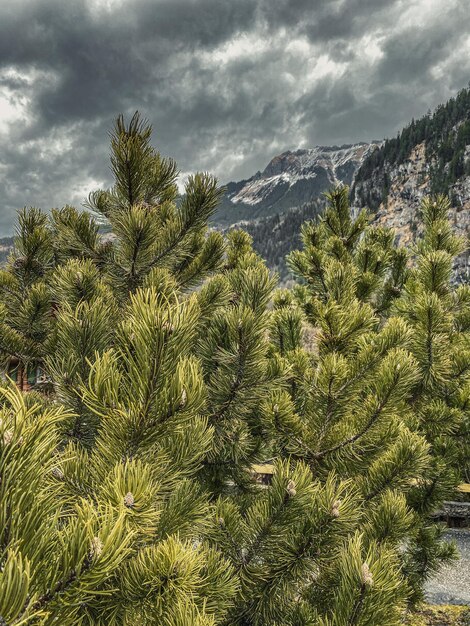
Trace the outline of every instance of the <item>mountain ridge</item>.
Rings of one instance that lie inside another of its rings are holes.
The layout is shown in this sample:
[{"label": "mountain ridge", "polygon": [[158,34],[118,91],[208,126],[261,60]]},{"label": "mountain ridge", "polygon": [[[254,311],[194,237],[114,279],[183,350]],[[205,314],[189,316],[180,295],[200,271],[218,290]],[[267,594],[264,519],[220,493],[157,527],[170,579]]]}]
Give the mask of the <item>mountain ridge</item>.
[{"label": "mountain ridge", "polygon": [[[414,120],[392,139],[367,144],[361,159],[355,159],[352,179],[339,181],[350,186],[352,210],[368,207],[375,224],[394,228],[399,243],[408,247],[413,243],[416,233],[421,230],[419,207],[423,196],[438,193],[446,193],[451,199],[450,219],[457,233],[468,239],[470,232],[470,89],[464,89],[456,96],[419,119]],[[288,279],[288,271],[284,261],[279,255],[279,251],[286,253],[298,246],[300,242],[294,231],[301,217],[314,220],[321,213],[323,189],[319,191],[312,188],[310,198],[280,211],[272,204],[263,207],[265,215],[252,209],[251,218],[245,202],[242,227],[252,235],[255,248],[267,261],[270,267],[279,271],[283,280]],[[468,249],[457,260],[454,269],[455,279],[464,282],[470,279],[470,263]],[[275,229],[273,236],[275,246],[270,240],[270,228]],[[247,191],[247,180],[240,186]],[[282,154],[270,161],[282,160]]]},{"label": "mountain ridge", "polygon": [[251,177],[241,181],[227,183],[225,196],[213,220],[218,224],[226,227],[236,222],[269,216],[303,204],[316,198],[333,186],[340,184],[350,185],[357,170],[368,153],[380,144],[376,142],[372,143],[360,142],[353,144],[344,144],[340,146],[318,146],[308,149],[288,150],[272,158],[263,171],[258,171]]}]

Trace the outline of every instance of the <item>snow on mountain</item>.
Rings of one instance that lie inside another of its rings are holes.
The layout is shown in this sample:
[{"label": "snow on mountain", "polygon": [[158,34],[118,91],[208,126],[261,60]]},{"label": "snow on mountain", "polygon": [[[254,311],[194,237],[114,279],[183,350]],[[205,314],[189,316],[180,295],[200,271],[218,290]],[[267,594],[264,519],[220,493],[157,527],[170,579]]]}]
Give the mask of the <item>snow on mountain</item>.
[{"label": "snow on mountain", "polygon": [[225,224],[237,222],[244,219],[252,219],[274,214],[315,199],[334,185],[341,183],[350,185],[357,170],[365,157],[377,144],[357,143],[359,144],[328,147],[320,146],[310,149],[301,149],[294,151],[287,151],[273,158],[262,172],[258,172],[247,180],[228,184],[225,197],[216,219]]}]

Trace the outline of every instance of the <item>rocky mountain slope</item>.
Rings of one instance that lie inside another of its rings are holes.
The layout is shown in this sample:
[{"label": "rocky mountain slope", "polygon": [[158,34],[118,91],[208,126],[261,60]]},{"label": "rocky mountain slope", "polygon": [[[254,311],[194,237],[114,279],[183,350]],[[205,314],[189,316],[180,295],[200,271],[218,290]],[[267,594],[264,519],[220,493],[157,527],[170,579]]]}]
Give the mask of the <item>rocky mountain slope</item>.
[{"label": "rocky mountain slope", "polygon": [[[234,205],[244,199],[243,207],[252,211],[252,219],[242,225],[253,237],[255,247],[273,269],[278,270],[284,280],[288,278],[288,270],[280,255],[285,254],[299,245],[299,238],[293,231],[300,225],[302,217],[312,219],[321,212],[320,194],[312,185],[310,198],[303,196],[297,207],[292,203],[289,213],[279,209],[277,203],[268,204],[277,180],[309,181],[301,164],[305,153],[318,154],[314,168],[327,163],[323,170],[338,173],[324,177],[325,189],[339,182],[350,185],[353,210],[368,206],[375,223],[392,227],[396,230],[398,241],[409,247],[420,228],[419,204],[424,195],[444,192],[450,197],[452,204],[451,219],[457,232],[468,240],[470,232],[470,89],[464,89],[454,98],[417,121],[413,120],[396,138],[379,143],[361,144],[342,149],[344,160],[340,159],[336,148],[289,153],[275,157],[263,174],[257,174],[248,181],[242,181],[236,191],[228,194],[228,200]],[[469,250],[458,258],[455,268],[456,280],[468,281],[470,277]],[[258,217],[258,205],[265,211],[278,212],[278,216]],[[348,176],[341,178],[341,167],[334,167],[335,162],[349,167]],[[284,192],[283,202],[297,201],[294,195]]]},{"label": "rocky mountain slope", "polygon": [[282,212],[320,197],[322,193],[337,184],[351,185],[355,174],[363,161],[379,144],[358,143],[360,144],[327,147],[323,146],[307,149],[285,152],[273,158],[263,172],[258,172],[247,180],[229,183],[222,203],[215,217],[215,223],[225,226],[243,220],[252,220]]},{"label": "rocky mountain slope", "polygon": [[[406,246],[411,245],[416,233],[420,231],[419,205],[423,197],[433,192],[432,165],[426,158],[426,147],[423,141],[412,148],[407,158],[399,165],[386,165],[382,171],[376,170],[365,180],[357,181],[352,190],[352,201],[355,206],[369,206],[360,196],[364,191],[381,195],[380,202],[373,212],[375,223],[394,228],[399,242]],[[466,175],[449,185],[448,192],[452,201],[451,220],[457,233],[467,238],[470,233],[470,175]],[[468,251],[458,259],[457,269],[463,279],[465,274],[468,280],[470,269]],[[466,161],[470,160],[470,146],[467,147]],[[387,187],[383,187],[383,174],[387,177]]]},{"label": "rocky mountain slope", "polygon": [[[436,193],[446,193],[452,202],[451,219],[456,232],[468,240],[470,233],[470,88],[460,91],[459,95],[417,121],[413,121],[395,138],[387,141],[369,153],[356,173],[351,190],[352,204],[357,207],[369,207],[373,214],[375,223],[392,227],[396,230],[398,239],[404,245],[410,245],[416,232],[420,232],[419,206],[423,196]],[[468,280],[470,276],[469,255],[468,250],[458,259],[455,269],[458,280]]]}]

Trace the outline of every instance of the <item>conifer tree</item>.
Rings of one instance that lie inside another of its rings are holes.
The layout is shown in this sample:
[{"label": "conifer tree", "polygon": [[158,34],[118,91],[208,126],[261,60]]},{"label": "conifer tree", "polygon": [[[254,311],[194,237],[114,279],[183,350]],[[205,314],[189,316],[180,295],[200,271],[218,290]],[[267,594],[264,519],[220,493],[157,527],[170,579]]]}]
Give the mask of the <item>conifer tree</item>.
[{"label": "conifer tree", "polygon": [[[440,535],[438,527],[429,523],[429,517],[457,485],[455,443],[446,442],[446,433],[463,441],[468,431],[468,299],[466,286],[454,291],[449,284],[452,257],[460,248],[445,219],[446,203],[441,197],[437,202],[427,201],[423,207],[426,232],[418,248],[417,269],[408,274],[406,252],[392,247],[393,234],[368,227],[364,211],[354,218],[349,212],[347,189],[341,187],[328,195],[329,205],[319,224],[307,224],[303,232],[304,250],[292,253],[289,262],[305,283],[296,289],[296,301],[289,292],[280,292],[275,299],[274,338],[276,349],[293,364],[289,394],[281,393],[275,407],[275,427],[280,436],[279,454],[308,461],[314,475],[325,481],[332,474],[352,480],[361,508],[356,550],[363,554],[371,545],[390,548],[388,581],[401,579],[402,546],[406,544],[405,593],[409,599],[419,599],[424,579],[455,552],[451,545],[436,542]],[[323,605],[332,623],[339,623],[345,600],[339,591],[344,579],[338,577],[339,561],[312,586],[313,603]],[[367,611],[367,587],[356,586],[353,623],[361,623],[359,612]],[[301,347],[303,315],[315,329],[314,351],[309,353]],[[429,356],[429,336],[437,343],[435,354],[443,379],[429,378]],[[346,549],[341,562],[352,567],[353,555]],[[440,417],[447,423],[443,429],[438,424]]]},{"label": "conifer tree", "polygon": [[16,380],[21,389],[27,386],[28,376],[35,375],[36,369],[50,350],[53,324],[51,313],[51,299],[46,277],[53,263],[53,250],[51,233],[47,225],[47,217],[36,209],[19,212],[18,235],[16,239],[16,252],[10,260],[8,269],[0,271],[0,290],[1,294],[0,315],[0,349],[3,362],[10,376]]},{"label": "conifer tree", "polygon": [[[108,231],[104,236],[94,215],[67,207],[46,215],[35,209],[21,213],[15,253],[0,277],[0,351],[26,373],[30,364],[39,364],[49,380],[28,393],[7,382],[0,389],[0,623],[13,626],[42,624],[208,626],[282,626],[398,624],[411,582],[421,583],[414,568],[419,541],[413,542],[406,578],[399,567],[399,546],[427,528],[417,498],[439,446],[428,434],[412,401],[420,386],[423,363],[413,337],[412,321],[400,316],[400,292],[407,277],[406,254],[393,248],[390,231],[368,231],[364,213],[352,220],[342,191],[332,193],[332,205],[318,229],[304,229],[305,250],[293,256],[293,263],[306,276],[308,286],[275,295],[273,311],[269,306],[275,283],[244,232],[234,231],[225,237],[206,228],[222,190],[207,173],[190,178],[183,198],[177,199],[175,163],[160,156],[150,145],[151,128],[136,115],[127,126],[119,117],[110,141],[114,188],[92,194],[88,203]],[[273,483],[261,486],[252,470],[253,464],[268,459],[274,462]],[[314,353],[300,346],[304,316],[318,329]],[[464,290],[455,301],[457,327],[462,333],[469,318]],[[466,404],[455,390],[451,405]],[[461,430],[451,428],[453,440]]]},{"label": "conifer tree", "polygon": [[[37,358],[49,378],[49,397],[32,392],[25,397],[5,386],[0,441],[0,470],[2,490],[0,616],[3,624],[130,624],[208,625],[220,622],[239,583],[223,554],[204,539],[212,506],[198,476],[213,447],[213,430],[204,407],[207,393],[200,361],[194,355],[215,310],[234,298],[225,275],[211,280],[196,294],[190,288],[222,264],[223,242],[219,233],[208,233],[206,222],[221,192],[213,177],[197,174],[187,182],[185,198],[176,206],[175,164],[160,157],[150,146],[150,127],[135,116],[127,128],[119,117],[112,138],[112,164],[117,182],[111,191],[92,194],[91,201],[112,230],[107,240],[100,236],[95,218],[70,207],[53,211],[50,218],[35,209],[22,212],[14,256],[2,274],[2,352],[7,359],[16,358],[23,368]],[[246,251],[231,254],[232,272]],[[15,311],[24,299],[25,313],[18,317]]]},{"label": "conifer tree", "polygon": [[[399,295],[407,275],[407,251],[394,245],[395,236],[392,229],[381,227],[369,228],[369,217],[365,209],[361,209],[356,217],[352,216],[346,187],[340,187],[327,194],[328,205],[319,223],[307,222],[303,225],[302,232],[303,251],[294,251],[289,256],[289,264],[296,275],[302,278],[319,300],[325,302],[342,289],[343,281],[353,283],[352,288],[355,297],[360,302],[369,303],[375,314],[385,315],[394,299]],[[328,279],[336,272],[337,276],[328,283]],[[349,284],[345,289],[352,289]],[[349,270],[342,272],[343,267]]]},{"label": "conifer tree", "polygon": [[468,284],[456,288],[451,284],[453,258],[464,250],[465,242],[452,232],[448,217],[450,206],[449,200],[443,196],[423,200],[421,211],[424,233],[416,247],[416,260],[402,295],[396,302],[395,311],[405,320],[412,330],[412,339],[409,348],[418,364],[420,376],[413,389],[411,405],[416,418],[416,429],[425,436],[431,447],[431,461],[424,480],[418,482],[410,495],[410,503],[419,516],[421,523],[410,547],[410,557],[406,563],[407,572],[414,585],[414,593],[418,599],[421,595],[422,583],[437,570],[441,561],[452,557],[454,553],[452,547],[439,541],[443,530],[438,525],[430,523],[429,517],[440,505],[443,499],[455,499],[455,487],[466,478],[470,448],[469,426],[470,420],[470,293]]}]

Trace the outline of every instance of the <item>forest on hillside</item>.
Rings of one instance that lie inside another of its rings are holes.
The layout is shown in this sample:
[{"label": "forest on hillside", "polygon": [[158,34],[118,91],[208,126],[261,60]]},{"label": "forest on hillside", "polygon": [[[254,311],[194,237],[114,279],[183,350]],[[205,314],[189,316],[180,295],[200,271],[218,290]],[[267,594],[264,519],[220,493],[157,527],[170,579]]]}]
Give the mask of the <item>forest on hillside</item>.
[{"label": "forest on hillside", "polygon": [[[431,185],[431,192],[448,194],[452,185],[463,176],[470,174],[470,160],[466,159],[466,149],[470,142],[470,87],[460,91],[456,97],[438,106],[434,112],[430,111],[420,119],[414,120],[393,138],[387,139],[381,147],[377,148],[364,160],[355,177],[355,184],[358,189],[358,196],[361,206],[368,206],[373,210],[377,209],[383,197],[387,196],[389,183],[387,173],[390,169],[405,162],[414,146],[424,142],[426,159],[429,164],[429,170]],[[379,178],[381,187],[379,193],[374,194],[365,189],[361,189],[361,184],[370,179],[374,174]]]}]

